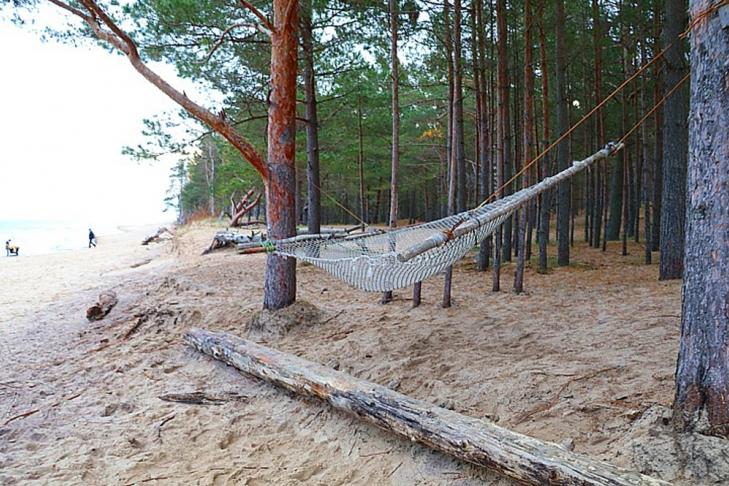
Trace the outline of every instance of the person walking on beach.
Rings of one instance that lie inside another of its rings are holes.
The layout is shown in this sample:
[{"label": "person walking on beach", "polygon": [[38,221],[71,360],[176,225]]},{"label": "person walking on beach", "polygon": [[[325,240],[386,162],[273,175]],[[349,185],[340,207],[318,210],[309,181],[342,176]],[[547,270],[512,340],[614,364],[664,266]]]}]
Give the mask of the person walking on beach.
[{"label": "person walking on beach", "polygon": [[89,227],[89,232],[88,236],[89,242],[89,248],[94,247],[96,247],[96,237],[93,231]]}]

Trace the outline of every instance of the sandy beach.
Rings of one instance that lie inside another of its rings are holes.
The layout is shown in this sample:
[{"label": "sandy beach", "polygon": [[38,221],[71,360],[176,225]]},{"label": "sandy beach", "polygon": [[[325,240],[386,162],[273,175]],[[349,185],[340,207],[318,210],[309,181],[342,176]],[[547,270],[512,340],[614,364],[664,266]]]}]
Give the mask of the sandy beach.
[{"label": "sandy beach", "polygon": [[[0,267],[4,288],[0,296],[0,484],[362,484],[504,485],[513,483],[492,473],[396,437],[311,399],[303,399],[241,374],[187,348],[180,338],[192,326],[243,334],[245,324],[261,306],[265,257],[223,250],[201,257],[216,228],[208,223],[179,229],[174,240],[142,247],[139,241],[155,227],[135,228],[100,243],[98,248],[18,258],[3,258]],[[632,244],[629,257],[621,257],[617,242],[604,253],[576,243],[572,265],[543,275],[527,270],[525,295],[512,294],[513,264],[504,267],[501,293],[490,292],[491,275],[475,271],[470,260],[460,261],[454,273],[453,308],[440,308],[441,276],[423,284],[423,306],[412,310],[409,290],[397,291],[395,302],[382,306],[377,295],[350,289],[313,266],[299,265],[298,297],[316,306],[314,310],[295,307],[289,313],[310,316],[285,335],[259,338],[261,342],[416,397],[568,448],[592,457],[681,484],[710,484],[729,480],[728,446],[700,436],[676,445],[669,424],[680,321],[680,281],[658,282],[656,265],[643,266],[642,246]],[[115,289],[120,302],[103,321],[88,323],[83,312],[103,289]],[[166,402],[159,396],[197,391],[222,398],[218,404],[199,405]]]}]

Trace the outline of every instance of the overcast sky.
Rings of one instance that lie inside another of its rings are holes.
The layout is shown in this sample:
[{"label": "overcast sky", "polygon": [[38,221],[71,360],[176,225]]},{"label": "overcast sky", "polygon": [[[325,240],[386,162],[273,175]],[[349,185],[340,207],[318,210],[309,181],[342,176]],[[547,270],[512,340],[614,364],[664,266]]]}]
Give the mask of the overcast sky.
[{"label": "overcast sky", "polygon": [[[20,219],[89,221],[89,225],[102,219],[116,224],[157,222],[175,219],[173,213],[163,213],[163,201],[169,182],[169,171],[175,160],[170,156],[163,162],[139,163],[121,154],[122,146],[143,143],[142,119],[159,113],[177,111],[176,105],[134,71],[124,57],[111,54],[95,46],[74,47],[53,41],[41,42],[37,31],[17,28],[0,17],[0,57],[3,67],[0,79],[0,221]],[[175,85],[192,91],[189,85],[175,78],[173,68],[162,66],[162,74]]]}]

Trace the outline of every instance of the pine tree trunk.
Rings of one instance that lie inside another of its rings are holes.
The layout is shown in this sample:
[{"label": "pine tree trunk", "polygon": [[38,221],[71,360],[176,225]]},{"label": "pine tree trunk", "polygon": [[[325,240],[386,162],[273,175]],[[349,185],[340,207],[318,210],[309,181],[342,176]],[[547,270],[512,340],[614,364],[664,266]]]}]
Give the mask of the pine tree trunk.
[{"label": "pine tree trunk", "polygon": [[[447,72],[448,88],[447,123],[446,148],[446,152],[448,183],[447,213],[450,215],[454,214],[456,209],[456,193],[457,177],[456,172],[457,168],[454,145],[455,143],[453,135],[454,131],[454,104],[455,96],[454,89],[453,46],[451,34],[450,19],[450,7],[449,0],[444,0],[443,6],[443,10],[445,37],[445,48]],[[446,308],[451,306],[452,266],[446,269],[444,280],[444,286],[442,302],[442,307]]]},{"label": "pine tree trunk", "polygon": [[[663,147],[662,133],[663,119],[663,105],[655,113],[652,119],[655,136],[654,150],[653,155],[654,168],[653,173],[653,195],[652,202],[654,215],[651,228],[652,251],[658,251],[660,238],[660,226],[662,191],[662,169]],[[660,50],[661,14],[662,0],[653,0],[653,56]],[[661,63],[655,63],[652,68],[652,72],[654,80],[653,89],[653,104],[656,104],[661,99],[662,87],[662,74]]]},{"label": "pine tree trunk", "polygon": [[[542,112],[543,125],[542,144],[545,148],[549,143],[550,135],[549,90],[548,82],[549,80],[549,73],[547,57],[544,18],[544,9],[546,0],[540,0],[538,9],[539,23],[540,67],[542,74],[541,78]],[[552,191],[545,191],[540,197],[540,211],[538,233],[539,252],[538,265],[538,272],[547,272],[547,247],[549,239],[550,216],[551,200]],[[541,179],[547,178],[550,174],[550,169],[549,154],[542,158]]]},{"label": "pine tree trunk", "polygon": [[454,7],[453,63],[454,65],[453,123],[454,121],[453,138],[453,143],[455,151],[456,165],[456,208],[458,212],[466,211],[466,172],[464,130],[463,95],[462,38],[462,11],[461,0],[454,0]]},{"label": "pine tree trunk", "polygon": [[[486,29],[484,25],[483,10],[483,0],[475,0],[476,10],[476,30],[478,38],[479,76],[481,80],[480,89],[478,96],[481,101],[480,106],[481,114],[478,134],[480,150],[478,160],[481,167],[481,176],[480,181],[482,200],[491,195],[491,182],[493,178],[493,171],[491,165],[491,140],[490,121],[491,117],[487,99],[487,88],[491,91],[486,81]],[[488,235],[480,244],[478,258],[478,270],[485,271],[489,266],[491,247],[492,235]],[[489,75],[489,84],[492,79]]]},{"label": "pine tree trunk", "polygon": [[[702,430],[714,435],[729,437],[729,298],[729,132],[729,97],[727,93],[726,61],[729,57],[729,33],[717,14],[713,13],[693,28],[690,36],[692,69],[691,90],[691,108],[689,120],[688,185],[685,268],[683,287],[683,305],[680,346],[676,375],[676,394],[674,404],[674,423],[678,430]],[[693,18],[710,5],[709,0],[692,0],[690,10]]]},{"label": "pine tree trunk", "polygon": [[[483,0],[474,0],[474,7],[475,11],[474,17],[477,48],[476,53],[476,76],[479,82],[476,94],[478,102],[479,119],[478,132],[479,147],[478,162],[480,169],[480,175],[478,183],[480,188],[480,200],[490,196],[491,192],[490,181],[492,176],[489,158],[490,149],[489,124],[489,119],[486,94],[487,88],[486,74],[485,31],[483,16]],[[477,269],[484,272],[489,266],[491,247],[491,234],[480,243]]]},{"label": "pine tree trunk", "polygon": [[[391,170],[390,199],[389,226],[392,230],[397,226],[398,214],[398,182],[399,160],[399,140],[400,118],[399,95],[399,81],[398,72],[399,68],[398,53],[398,0],[389,0],[389,9],[391,33],[391,82],[392,134]],[[382,303],[386,303],[392,301],[392,291],[383,292]]]},{"label": "pine tree trunk", "polygon": [[363,132],[362,96],[358,96],[358,101],[358,162],[359,194],[360,218],[364,223],[368,223],[368,208],[366,190],[364,168],[364,155]]},{"label": "pine tree trunk", "polygon": [[[523,149],[525,165],[530,164],[534,156],[534,142],[533,138],[534,130],[534,77],[532,47],[532,34],[533,22],[531,4],[531,0],[525,0],[524,6],[525,20],[524,43],[525,47],[524,66],[524,114],[523,137]],[[514,290],[518,293],[523,292],[524,267],[526,257],[525,244],[528,205],[519,209],[519,222],[520,232],[518,240],[518,255],[514,286]],[[522,177],[522,187],[526,188],[531,184],[530,175],[532,170],[527,170]]]},{"label": "pine tree trunk", "polygon": [[[663,144],[663,189],[662,193],[659,278],[663,280],[681,278],[683,270],[685,227],[686,171],[688,139],[687,125],[688,107],[687,90],[685,86],[678,89],[664,104]],[[665,5],[666,9],[662,43],[666,46],[675,39],[686,27],[687,0],[666,0]],[[666,92],[673,88],[687,72],[685,61],[686,49],[684,41],[679,40],[665,53],[665,88]]]},{"label": "pine tree trunk", "polygon": [[[504,198],[505,169],[509,164],[509,122],[508,118],[509,104],[509,90],[507,68],[508,61],[506,50],[507,39],[506,14],[506,5],[505,0],[497,0],[496,4],[497,42],[497,107],[498,111],[497,124],[497,164],[496,168],[497,188],[497,198]],[[497,230],[493,270],[493,291],[500,291],[500,262],[506,251],[502,252],[502,248],[504,241],[504,232],[510,240],[510,226],[503,225]]]},{"label": "pine tree trunk", "polygon": [[302,10],[301,32],[303,52],[304,67],[303,71],[306,114],[307,121],[306,125],[307,179],[308,208],[307,213],[307,227],[310,234],[320,234],[321,222],[320,168],[319,157],[318,124],[313,42],[312,37],[312,0],[306,0]]},{"label": "pine tree trunk", "polygon": [[[556,37],[556,70],[557,116],[558,132],[560,136],[568,130],[568,103],[566,89],[566,48],[564,39],[565,17],[563,0],[557,0],[555,25]],[[558,243],[558,265],[569,265],[570,241],[570,226],[571,198],[570,181],[565,181],[557,187],[557,221]],[[568,168],[569,149],[567,140],[563,140],[557,147],[557,165],[558,171]]]},{"label": "pine tree trunk", "polygon": [[[296,235],[295,190],[295,162],[297,50],[298,0],[274,0],[273,5],[275,31],[271,36],[271,86],[268,122],[268,167],[269,175],[266,198],[266,211],[269,239],[283,239]],[[296,297],[296,259],[270,254],[267,258],[264,287],[264,299],[263,308],[271,310],[280,309],[292,304]]]},{"label": "pine tree trunk", "polygon": [[[652,170],[653,164],[651,158],[651,153],[648,132],[648,124],[644,122],[641,126],[642,156],[643,160],[642,171],[643,189],[642,200],[644,208],[644,258],[646,264],[652,264],[652,247],[651,230],[652,210],[651,206],[653,190],[652,183]],[[641,77],[640,104],[640,111],[645,114],[649,108],[646,105],[646,99],[647,83],[645,72]],[[642,58],[647,59],[647,48],[643,40],[642,47]]]}]

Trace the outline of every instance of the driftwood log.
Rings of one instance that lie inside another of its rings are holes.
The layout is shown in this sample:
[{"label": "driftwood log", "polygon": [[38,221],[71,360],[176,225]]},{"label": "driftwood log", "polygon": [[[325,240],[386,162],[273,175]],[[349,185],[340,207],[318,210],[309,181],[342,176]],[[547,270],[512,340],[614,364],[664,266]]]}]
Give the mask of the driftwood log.
[{"label": "driftwood log", "polygon": [[621,469],[566,450],[555,444],[544,442],[506,429],[489,422],[476,419],[414,399],[379,385],[356,378],[295,356],[280,352],[228,334],[192,329],[184,336],[187,343],[198,350],[249,374],[296,393],[319,398],[338,408],[389,431],[471,463],[488,468],[520,481],[531,484],[590,485],[663,485],[668,483],[634,472]]},{"label": "driftwood log", "polygon": [[265,235],[259,232],[253,231],[248,234],[228,230],[217,232],[209,246],[201,253],[204,255],[209,253],[217,249],[223,248],[228,246],[246,244],[252,244],[259,246],[265,239]]},{"label": "driftwood log", "polygon": [[149,243],[158,241],[162,235],[166,233],[170,235],[170,236],[174,236],[174,232],[166,227],[160,227],[157,232],[144,238],[141,245],[148,245]]},{"label": "driftwood log", "polygon": [[86,310],[86,318],[90,321],[102,320],[111,310],[116,305],[118,301],[116,293],[112,290],[104,290],[99,296],[97,302]]}]

